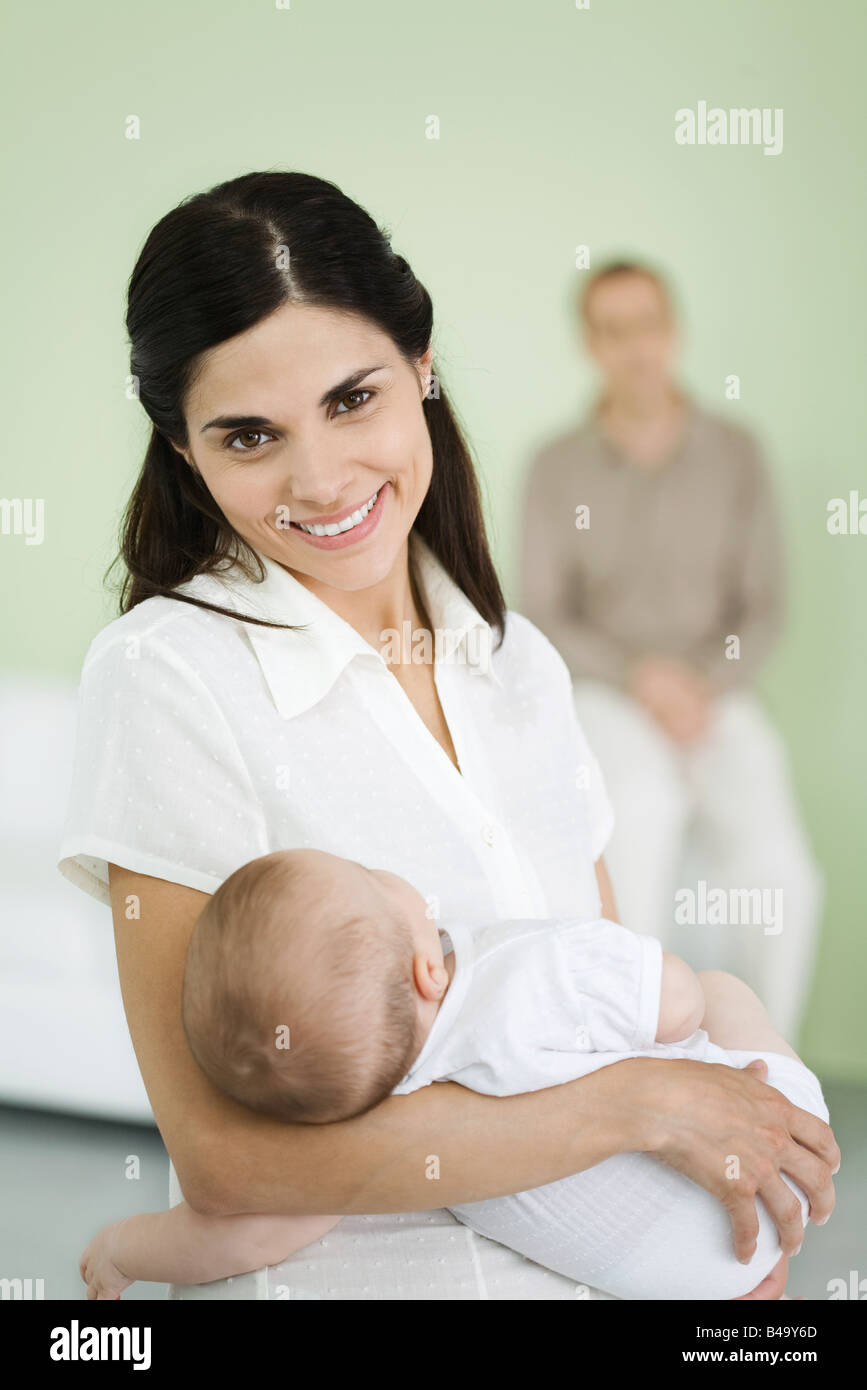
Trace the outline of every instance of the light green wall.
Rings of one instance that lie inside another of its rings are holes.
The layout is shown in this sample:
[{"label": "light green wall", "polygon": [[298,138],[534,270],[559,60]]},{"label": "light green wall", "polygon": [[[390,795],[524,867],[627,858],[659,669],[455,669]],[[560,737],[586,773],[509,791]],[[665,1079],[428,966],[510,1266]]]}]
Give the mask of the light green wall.
[{"label": "light green wall", "polygon": [[[513,602],[519,486],[532,449],[581,410],[592,381],[576,350],[568,306],[576,247],[652,255],[674,274],[684,302],[687,343],[683,380],[708,404],[755,428],[766,447],[785,508],[792,564],[791,621],[762,687],[792,750],[796,778],[829,885],[827,918],[802,1050],[827,1075],[867,1076],[862,1016],[867,946],[862,879],[867,778],[867,645],[864,635],[866,537],[830,537],[824,524],[827,499],[867,487],[865,469],[864,8],[859,0],[730,0],[723,6],[684,0],[593,0],[585,12],[567,0],[525,3],[292,0],[291,8],[240,0],[26,6],[20,0],[6,20],[4,268],[9,278],[4,357],[4,496],[45,498],[46,534],[41,547],[0,536],[0,581],[12,607],[3,658],[7,668],[76,674],[87,642],[115,613],[100,587],[119,512],[138,466],[146,431],[138,406],[125,399],[124,291],[138,248],[153,222],[185,195],[247,170],[298,168],[331,178],[368,207],[431,290],[437,310],[436,361],[466,425],[482,466],[496,555]],[[784,108],[784,146],[776,158],[755,147],[680,147],[674,143],[674,111],[703,101],[724,106]],[[727,373],[741,376],[741,402],[722,398]],[[142,139],[123,138],[130,113],[141,117]],[[440,140],[425,139],[425,119],[440,117]]]}]

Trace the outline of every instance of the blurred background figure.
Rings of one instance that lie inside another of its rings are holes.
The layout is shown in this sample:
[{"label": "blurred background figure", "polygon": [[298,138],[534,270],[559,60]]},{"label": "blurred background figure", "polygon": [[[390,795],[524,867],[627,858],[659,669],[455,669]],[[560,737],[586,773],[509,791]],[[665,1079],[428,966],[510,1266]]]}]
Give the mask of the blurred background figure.
[{"label": "blurred background figure", "polygon": [[589,276],[579,303],[585,345],[602,374],[602,388],[586,420],[539,451],[529,471],[523,516],[522,594],[518,607],[547,634],[572,670],[578,714],[605,777],[618,819],[606,856],[623,924],[655,935],[698,968],[729,968],[756,989],[783,1034],[796,1042],[810,980],[823,888],[798,812],[784,747],[752,688],[781,630],[784,601],[783,551],[774,494],[760,450],[747,430],[701,408],[673,378],[678,336],[672,297],[660,273],[644,265],[618,261]]}]

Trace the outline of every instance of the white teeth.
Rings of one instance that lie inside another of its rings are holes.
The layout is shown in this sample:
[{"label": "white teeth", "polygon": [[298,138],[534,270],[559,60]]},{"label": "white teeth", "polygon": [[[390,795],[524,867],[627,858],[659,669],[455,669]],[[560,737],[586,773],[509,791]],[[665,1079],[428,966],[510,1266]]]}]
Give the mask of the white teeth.
[{"label": "white teeth", "polygon": [[321,536],[331,536],[351,530],[361,522],[376,503],[379,493],[379,489],[363,506],[339,523],[308,525],[298,523],[301,529],[310,534]]}]

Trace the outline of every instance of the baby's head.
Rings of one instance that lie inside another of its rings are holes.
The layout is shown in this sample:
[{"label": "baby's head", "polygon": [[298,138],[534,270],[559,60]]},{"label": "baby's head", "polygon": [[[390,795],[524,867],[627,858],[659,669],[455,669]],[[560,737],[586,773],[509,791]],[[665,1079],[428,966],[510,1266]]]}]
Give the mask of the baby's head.
[{"label": "baby's head", "polygon": [[448,983],[438,931],[420,894],[399,876],[316,850],[285,850],[262,856],[237,869],[211,897],[196,922],[187,954],[182,997],[183,1023],[192,1053],[217,1088],[255,1110],[292,1122],[326,1123],[365,1113],[386,1098],[410,1068],[428,1034]]}]

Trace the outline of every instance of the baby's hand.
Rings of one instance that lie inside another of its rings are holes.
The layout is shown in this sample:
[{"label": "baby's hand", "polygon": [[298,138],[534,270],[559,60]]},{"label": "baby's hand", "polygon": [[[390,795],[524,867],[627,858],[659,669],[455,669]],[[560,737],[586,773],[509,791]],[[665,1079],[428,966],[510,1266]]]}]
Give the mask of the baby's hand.
[{"label": "baby's hand", "polygon": [[119,1300],[122,1291],[134,1282],[124,1274],[115,1261],[116,1236],[123,1222],[119,1221],[111,1224],[100,1230],[85,1249],[80,1259],[79,1268],[82,1279],[87,1285],[87,1300]]}]

